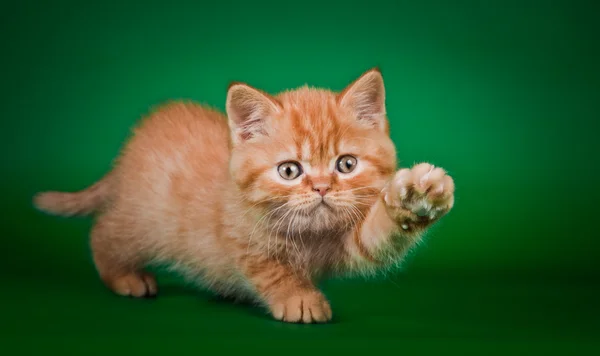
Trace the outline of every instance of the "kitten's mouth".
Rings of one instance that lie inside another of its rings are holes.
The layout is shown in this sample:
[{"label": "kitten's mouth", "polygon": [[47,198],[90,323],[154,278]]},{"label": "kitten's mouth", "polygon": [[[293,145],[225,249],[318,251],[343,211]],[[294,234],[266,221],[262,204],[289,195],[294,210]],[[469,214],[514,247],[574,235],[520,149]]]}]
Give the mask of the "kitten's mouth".
[{"label": "kitten's mouth", "polygon": [[302,214],[306,216],[310,216],[321,213],[330,212],[334,212],[335,210],[332,204],[327,202],[323,199],[318,200],[320,201],[316,201],[309,206],[304,209],[303,210]]},{"label": "kitten's mouth", "polygon": [[326,199],[321,199],[321,202],[318,204],[317,205],[315,209],[316,210],[320,208],[322,209],[326,209],[330,211],[333,211],[333,206],[332,206],[324,200]]}]

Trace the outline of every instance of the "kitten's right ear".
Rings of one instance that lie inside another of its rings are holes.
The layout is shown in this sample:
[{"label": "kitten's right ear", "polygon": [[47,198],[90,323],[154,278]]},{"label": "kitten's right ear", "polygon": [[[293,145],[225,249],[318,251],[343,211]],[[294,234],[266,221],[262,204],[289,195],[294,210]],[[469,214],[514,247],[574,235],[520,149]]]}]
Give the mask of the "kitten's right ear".
[{"label": "kitten's right ear", "polygon": [[232,83],[229,87],[227,96],[226,109],[234,143],[250,140],[257,137],[267,135],[265,124],[266,120],[281,111],[281,105],[272,97],[248,85],[241,83]]}]

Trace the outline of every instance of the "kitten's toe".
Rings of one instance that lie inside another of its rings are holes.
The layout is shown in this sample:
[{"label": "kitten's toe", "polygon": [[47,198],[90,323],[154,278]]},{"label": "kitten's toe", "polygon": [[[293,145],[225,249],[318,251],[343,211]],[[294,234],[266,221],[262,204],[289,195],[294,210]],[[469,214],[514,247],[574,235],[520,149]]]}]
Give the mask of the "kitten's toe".
[{"label": "kitten's toe", "polygon": [[410,187],[412,187],[412,194],[407,195],[402,204],[406,208],[420,219],[424,219],[435,220],[446,212],[452,207],[454,188],[454,180],[447,174],[445,170],[427,163],[422,163],[415,166],[411,169],[411,178]]},{"label": "kitten's toe", "polygon": [[303,295],[298,295],[290,297],[283,302],[274,304],[271,308],[272,315],[276,319],[291,323],[322,323],[331,320],[332,314],[329,304],[321,294],[316,292],[311,292]]},{"label": "kitten's toe", "polygon": [[110,283],[111,288],[116,294],[124,296],[130,296],[139,298],[149,296],[155,296],[157,292],[157,286],[155,278],[151,274],[145,273],[130,273],[128,274],[114,278]]},{"label": "kitten's toe", "polygon": [[148,296],[152,297],[157,295],[158,289],[156,279],[153,275],[146,273],[145,272],[142,276],[147,288],[147,296]]},{"label": "kitten's toe", "polygon": [[313,305],[308,304],[304,306],[303,319],[303,323],[310,323],[315,322],[322,323],[331,320],[332,314],[329,304],[325,300],[325,302],[318,303],[312,304]]},{"label": "kitten's toe", "polygon": [[283,320],[287,322],[295,323],[300,321],[303,317],[303,302],[302,298],[298,296],[294,296],[289,299],[288,300],[285,305],[285,311]]}]

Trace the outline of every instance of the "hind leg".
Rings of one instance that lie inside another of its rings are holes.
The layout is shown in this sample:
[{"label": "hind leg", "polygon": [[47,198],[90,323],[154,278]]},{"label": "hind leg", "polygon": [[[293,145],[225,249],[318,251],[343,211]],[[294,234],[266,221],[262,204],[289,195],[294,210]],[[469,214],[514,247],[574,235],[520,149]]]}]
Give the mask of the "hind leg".
[{"label": "hind leg", "polygon": [[155,277],[143,269],[145,261],[142,257],[144,254],[142,237],[131,228],[132,224],[125,224],[123,220],[109,215],[105,215],[100,217],[94,226],[91,235],[91,244],[94,262],[100,277],[104,284],[115,293],[122,296],[143,297],[155,296],[157,292],[157,285]]}]

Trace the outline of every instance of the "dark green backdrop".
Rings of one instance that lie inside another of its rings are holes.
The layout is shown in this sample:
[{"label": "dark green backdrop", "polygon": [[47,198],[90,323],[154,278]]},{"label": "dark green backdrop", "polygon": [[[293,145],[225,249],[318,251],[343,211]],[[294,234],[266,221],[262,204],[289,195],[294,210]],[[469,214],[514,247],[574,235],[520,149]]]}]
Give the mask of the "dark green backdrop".
[{"label": "dark green backdrop", "polygon": [[[324,0],[268,3],[219,1],[208,3],[84,1],[15,1],[3,3],[0,12],[2,62],[1,161],[2,242],[0,253],[2,348],[19,347],[15,354],[59,350],[65,353],[215,353],[242,352],[257,348],[269,353],[351,351],[376,353],[451,352],[497,353],[538,351],[562,353],[589,346],[598,349],[599,317],[600,237],[595,228],[600,198],[598,174],[600,99],[599,7],[592,1],[406,1],[328,2]],[[171,275],[162,277],[160,298],[141,301],[115,297],[100,284],[89,257],[87,237],[90,221],[51,218],[33,210],[29,200],[36,191],[49,189],[72,190],[83,188],[105,173],[134,122],[152,106],[173,98],[191,98],[223,109],[228,82],[242,80],[271,92],[307,84],[338,90],[372,66],[380,66],[386,82],[389,117],[402,164],[427,161],[447,168],[457,183],[456,207],[430,234],[425,243],[408,260],[403,271],[376,281],[330,281],[323,286],[334,307],[335,321],[331,325],[309,326],[279,324],[253,309],[229,304],[179,286]]]}]

